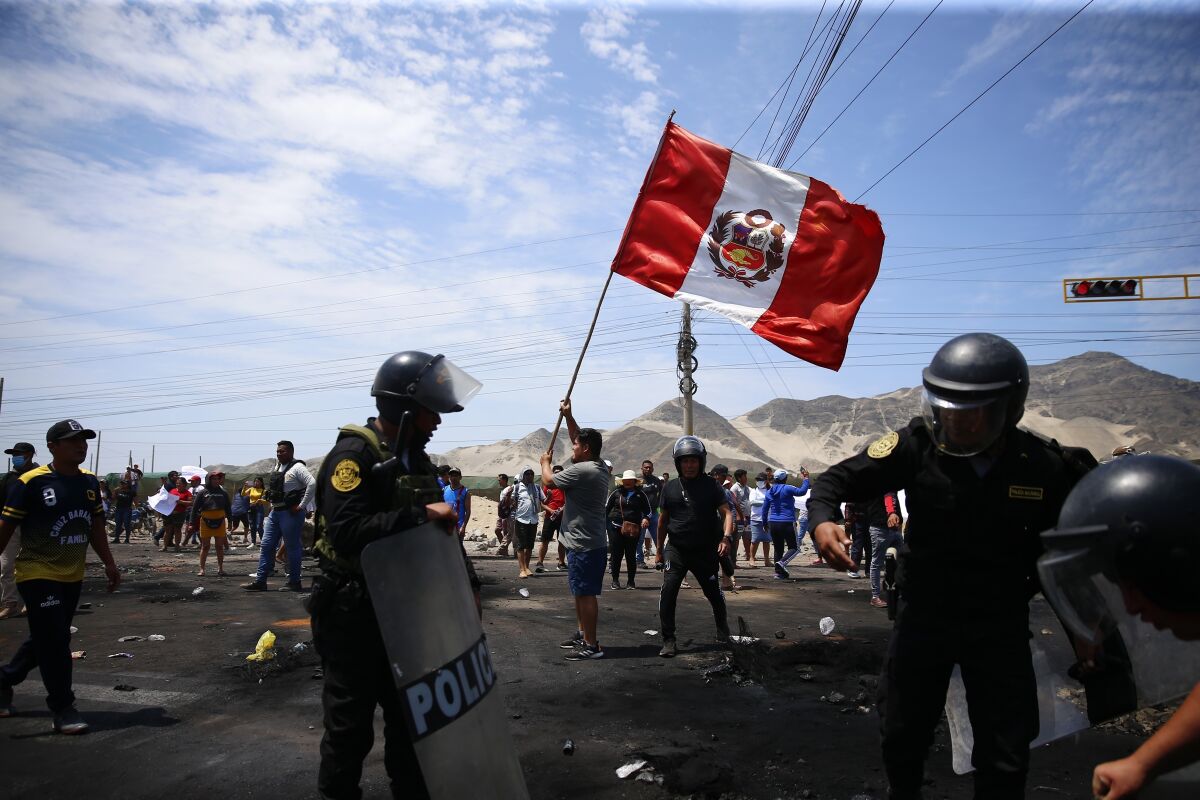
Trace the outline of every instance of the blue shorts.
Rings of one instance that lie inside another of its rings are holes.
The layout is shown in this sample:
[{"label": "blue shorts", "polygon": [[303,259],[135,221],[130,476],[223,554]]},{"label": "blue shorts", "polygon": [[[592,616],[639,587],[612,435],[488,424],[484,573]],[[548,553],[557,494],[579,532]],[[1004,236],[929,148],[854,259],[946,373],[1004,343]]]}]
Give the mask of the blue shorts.
[{"label": "blue shorts", "polygon": [[608,547],[601,547],[589,550],[571,550],[567,552],[568,586],[573,596],[601,596],[603,580],[608,563]]}]

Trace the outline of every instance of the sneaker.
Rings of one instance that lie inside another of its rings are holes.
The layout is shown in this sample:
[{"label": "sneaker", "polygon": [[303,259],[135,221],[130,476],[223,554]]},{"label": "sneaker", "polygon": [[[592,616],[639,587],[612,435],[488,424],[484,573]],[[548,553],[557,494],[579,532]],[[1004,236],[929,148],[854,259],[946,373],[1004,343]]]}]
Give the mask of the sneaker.
[{"label": "sneaker", "polygon": [[584,645],[584,640],[581,633],[578,633],[571,638],[560,643],[559,647],[562,649],[568,649],[572,650],[580,648]]},{"label": "sneaker", "polygon": [[677,652],[676,642],[674,638],[665,639],[658,655],[664,658],[671,658],[675,656]]},{"label": "sneaker", "polygon": [[87,731],[89,726],[82,718],[78,711],[73,706],[66,709],[61,713],[54,715],[53,724],[53,729],[57,732],[66,735],[70,735],[81,734]]},{"label": "sneaker", "polygon": [[626,588],[629,589],[637,589],[636,584],[634,579],[630,578],[627,583]]},{"label": "sneaker", "polygon": [[13,699],[14,695],[12,687],[5,683],[0,681],[0,718],[5,718],[13,716],[16,712],[13,706]]},{"label": "sneaker", "polygon": [[279,591],[303,592],[303,587],[301,582],[289,582],[285,586],[279,589]]},{"label": "sneaker", "polygon": [[565,659],[569,661],[577,661],[597,659],[602,658],[604,654],[603,649],[598,645],[591,645],[584,643],[584,644],[566,655]]},{"label": "sneaker", "polygon": [[242,585],[242,589],[249,591],[266,591],[268,587],[265,581],[256,580],[249,583]]},{"label": "sneaker", "polygon": [[565,564],[561,563],[557,565],[556,564],[555,570],[558,571],[565,571],[567,570],[567,566]]},{"label": "sneaker", "polygon": [[825,563],[823,559],[818,557],[818,558],[812,560],[809,565],[815,567],[824,565]]},{"label": "sneaker", "polygon": [[872,597],[870,601],[870,606],[877,608],[887,608],[889,603],[881,597]]},{"label": "sneaker", "polygon": [[852,570],[847,570],[846,573],[849,578],[857,579],[861,579],[863,576],[860,571]]},{"label": "sneaker", "polygon": [[622,588],[620,582],[615,580],[611,582],[610,589],[613,590],[619,590]]},{"label": "sneaker", "polygon": [[537,565],[534,570],[535,573],[540,574],[545,573],[546,569],[541,565]]},{"label": "sneaker", "polygon": [[775,562],[774,569],[776,577],[782,579],[788,579],[790,575],[789,571],[781,563]]}]

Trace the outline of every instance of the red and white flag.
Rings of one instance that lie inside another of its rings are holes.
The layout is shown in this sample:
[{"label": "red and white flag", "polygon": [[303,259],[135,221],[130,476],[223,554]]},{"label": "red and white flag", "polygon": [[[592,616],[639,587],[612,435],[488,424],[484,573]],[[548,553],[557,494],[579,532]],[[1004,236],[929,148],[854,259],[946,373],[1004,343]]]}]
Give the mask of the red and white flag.
[{"label": "red and white flag", "polygon": [[657,156],[646,177],[612,266],[613,271],[667,296],[726,316],[796,357],[837,371],[842,364],[854,319],[878,273],[885,238],[877,215],[866,207],[847,202],[835,189],[817,179],[765,165],[708,141],[668,121]]}]

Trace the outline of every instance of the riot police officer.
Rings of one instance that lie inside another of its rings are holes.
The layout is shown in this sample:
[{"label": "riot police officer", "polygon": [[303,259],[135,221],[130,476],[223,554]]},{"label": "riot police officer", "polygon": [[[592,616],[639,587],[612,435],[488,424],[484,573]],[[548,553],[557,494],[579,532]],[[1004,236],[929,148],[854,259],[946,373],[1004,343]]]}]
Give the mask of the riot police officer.
[{"label": "riot police officer", "polygon": [[1015,427],[1023,414],[1029,383],[1028,365],[1019,350],[1002,336],[972,332],[943,344],[923,373],[923,415],[872,443],[865,451],[830,468],[814,484],[808,505],[814,537],[828,565],[841,571],[852,568],[845,530],[834,522],[840,502],[865,502],[888,491],[906,490],[909,521],[899,569],[900,603],[881,682],[879,702],[883,757],[893,798],[920,798],[925,758],[943,708],[953,667],[960,665],[974,733],[975,798],[1022,798],[1031,744],[1038,731],[1036,687],[1029,646],[1028,601],[1037,590],[1036,560],[1041,551],[1039,533],[1052,525],[1068,492],[1096,462],[1087,451],[1064,448]]},{"label": "riot police officer", "polygon": [[[318,787],[323,798],[359,798],[362,763],[373,743],[373,721],[376,704],[383,708],[385,723],[385,764],[394,797],[416,798],[429,796],[415,752],[406,734],[401,703],[359,561],[363,548],[382,537],[400,534],[430,520],[448,524],[447,533],[452,536],[454,511],[442,501],[435,468],[424,450],[444,413],[461,411],[465,403],[479,391],[479,383],[442,356],[409,350],[392,356],[378,370],[372,389],[379,415],[362,424],[341,427],[335,445],[322,464],[317,481],[318,537],[315,547],[323,574],[315,579],[309,603],[315,646],[322,659],[324,675],[323,701],[325,733],[322,740]],[[464,551],[468,578],[478,606],[478,580]]]},{"label": "riot police officer", "polygon": [[[1047,553],[1037,562],[1044,593],[1070,631],[1088,644],[1097,644],[1117,628],[1117,622],[1124,614],[1137,615],[1156,628],[1170,630],[1179,640],[1200,641],[1200,585],[1194,575],[1200,556],[1200,467],[1178,458],[1150,454],[1116,460],[1087,475],[1067,497],[1056,527],[1041,534]],[[1093,796],[1107,800],[1136,796],[1147,783],[1200,757],[1200,687],[1198,683],[1172,718],[1129,757],[1097,765],[1092,779]]]}]

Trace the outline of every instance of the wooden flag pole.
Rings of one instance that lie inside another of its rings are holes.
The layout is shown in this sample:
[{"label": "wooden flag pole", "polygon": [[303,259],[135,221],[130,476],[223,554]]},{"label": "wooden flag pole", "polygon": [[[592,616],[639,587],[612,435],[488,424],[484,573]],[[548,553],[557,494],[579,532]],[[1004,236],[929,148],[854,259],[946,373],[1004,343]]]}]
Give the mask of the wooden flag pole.
[{"label": "wooden flag pole", "polygon": [[[591,324],[576,365],[564,399],[569,400],[576,382],[586,351],[590,343],[598,318],[603,301],[614,273],[611,267],[595,310]],[[657,162],[662,145],[661,137],[654,157],[648,170],[639,194],[639,201],[644,191]],[[552,455],[564,416],[560,409],[547,452]],[[629,235],[629,226],[627,225],[613,263],[613,268],[618,263]],[[664,129],[664,136],[676,112],[672,109]]]},{"label": "wooden flag pole", "polygon": [[[593,335],[602,305],[614,273],[610,269],[595,309],[594,315],[578,359],[564,399],[570,398],[583,362],[584,357]],[[553,455],[555,443],[564,418],[562,410],[560,409],[547,452]]]}]

